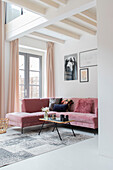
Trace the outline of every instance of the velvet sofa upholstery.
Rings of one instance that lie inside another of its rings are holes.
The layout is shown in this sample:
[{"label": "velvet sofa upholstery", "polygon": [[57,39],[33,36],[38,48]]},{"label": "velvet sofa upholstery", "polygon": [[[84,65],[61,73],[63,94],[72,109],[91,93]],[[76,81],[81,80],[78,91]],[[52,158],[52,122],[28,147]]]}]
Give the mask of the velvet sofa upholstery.
[{"label": "velvet sofa upholstery", "polygon": [[[22,129],[25,127],[37,125],[42,124],[42,122],[38,119],[44,117],[44,112],[41,112],[41,108],[44,107],[49,107],[49,98],[45,98],[43,99],[23,99],[22,102],[22,112],[19,112],[9,113],[5,116],[9,119],[9,125],[18,126],[22,128]],[[75,126],[87,127],[88,128],[97,129],[98,127],[98,99],[94,98],[87,98],[87,101],[92,99],[93,103],[92,113],[80,113],[74,112],[75,108],[75,107],[80,99],[81,98],[70,98],[72,99],[74,103],[71,105],[70,110],[71,111],[65,112],[58,112],[52,111],[48,113],[49,115],[52,114],[56,113],[56,116],[59,117],[60,117],[61,114],[68,115],[69,115],[69,119],[75,120],[75,122],[70,123]],[[86,100],[85,98],[84,100]]]}]

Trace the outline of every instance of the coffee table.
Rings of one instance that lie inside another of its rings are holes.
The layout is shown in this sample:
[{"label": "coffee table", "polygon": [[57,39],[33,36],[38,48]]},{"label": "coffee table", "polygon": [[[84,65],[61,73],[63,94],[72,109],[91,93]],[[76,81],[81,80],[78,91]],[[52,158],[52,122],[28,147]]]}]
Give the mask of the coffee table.
[{"label": "coffee table", "polygon": [[54,132],[55,128],[57,132],[60,139],[61,141],[62,139],[60,133],[58,129],[58,126],[56,125],[61,124],[67,124],[71,127],[73,135],[76,136],[76,134],[74,132],[73,127],[70,123],[75,121],[75,120],[61,121],[59,119],[55,119],[55,120],[50,118],[46,119],[45,118],[41,118],[38,120],[43,121],[43,123],[40,129],[39,134],[39,136],[41,132],[44,126],[44,125],[46,122],[53,123],[54,126],[52,132]]}]

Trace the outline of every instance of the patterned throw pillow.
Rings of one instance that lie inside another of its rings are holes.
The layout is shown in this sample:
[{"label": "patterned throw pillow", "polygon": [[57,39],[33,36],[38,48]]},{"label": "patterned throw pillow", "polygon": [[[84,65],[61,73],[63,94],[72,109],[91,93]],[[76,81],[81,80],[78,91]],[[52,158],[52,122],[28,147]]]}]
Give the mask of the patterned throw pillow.
[{"label": "patterned throw pillow", "polygon": [[49,101],[49,110],[52,111],[53,111],[54,104],[60,104],[62,100],[62,98],[50,98]]},{"label": "patterned throw pillow", "polygon": [[61,104],[68,104],[68,110],[66,111],[70,111],[71,104],[72,105],[74,103],[71,99],[63,99],[61,102]]},{"label": "patterned throw pillow", "polygon": [[84,101],[84,99],[80,99],[77,104],[75,108],[75,112],[86,113],[92,113],[93,101],[94,100],[89,100],[85,99]]}]

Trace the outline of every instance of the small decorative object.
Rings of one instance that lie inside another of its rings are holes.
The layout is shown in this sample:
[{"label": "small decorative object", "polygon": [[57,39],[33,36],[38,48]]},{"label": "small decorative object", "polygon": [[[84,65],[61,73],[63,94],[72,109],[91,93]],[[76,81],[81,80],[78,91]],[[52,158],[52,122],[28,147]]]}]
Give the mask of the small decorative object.
[{"label": "small decorative object", "polygon": [[66,115],[60,115],[60,121],[64,121],[62,122],[67,121],[69,120],[69,116],[68,115],[64,116]]},{"label": "small decorative object", "polygon": [[0,134],[6,133],[7,127],[8,129],[8,124],[9,120],[6,118],[1,118],[0,121]]},{"label": "small decorative object", "polygon": [[52,114],[52,119],[55,120],[56,118],[56,114]]},{"label": "small decorative object", "polygon": [[89,80],[89,69],[87,68],[83,69],[80,69],[80,82],[88,82]]},{"label": "small decorative object", "polygon": [[79,53],[79,62],[80,68],[85,67],[90,67],[97,66],[97,56],[98,52],[97,49],[94,49],[85,51]]},{"label": "small decorative object", "polygon": [[70,55],[64,56],[64,80],[68,81],[71,80],[78,80],[78,65],[77,58],[77,54],[74,54]]},{"label": "small decorative object", "polygon": [[66,121],[70,120],[69,119],[69,116],[67,114],[66,116]]},{"label": "small decorative object", "polygon": [[63,121],[64,119],[64,115],[60,115],[60,121]]},{"label": "small decorative object", "polygon": [[45,112],[44,117],[47,121],[48,119],[48,115],[49,109],[50,108],[46,107],[41,109],[43,110],[41,111]]}]

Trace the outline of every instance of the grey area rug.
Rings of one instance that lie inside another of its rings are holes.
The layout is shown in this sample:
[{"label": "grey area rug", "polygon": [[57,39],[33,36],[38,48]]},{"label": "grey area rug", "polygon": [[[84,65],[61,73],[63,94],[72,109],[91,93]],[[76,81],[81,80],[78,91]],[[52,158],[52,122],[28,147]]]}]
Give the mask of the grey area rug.
[{"label": "grey area rug", "polygon": [[63,140],[61,142],[56,131],[54,132],[53,133],[51,128],[45,128],[39,136],[38,134],[38,130],[33,130],[29,132],[22,134],[18,133],[17,134],[15,130],[14,133],[8,133],[1,135],[0,136],[0,167],[6,166],[13,163],[36,156],[42,154],[55,150],[61,148],[77,143],[84,140],[92,138],[93,137],[81,134],[76,134],[76,137],[73,136],[71,129],[59,128],[59,130]]}]

